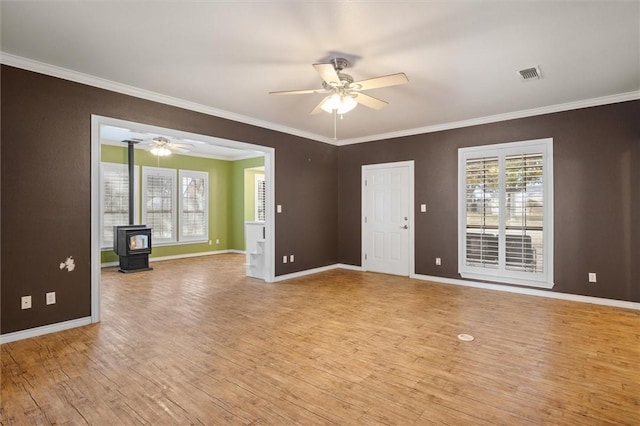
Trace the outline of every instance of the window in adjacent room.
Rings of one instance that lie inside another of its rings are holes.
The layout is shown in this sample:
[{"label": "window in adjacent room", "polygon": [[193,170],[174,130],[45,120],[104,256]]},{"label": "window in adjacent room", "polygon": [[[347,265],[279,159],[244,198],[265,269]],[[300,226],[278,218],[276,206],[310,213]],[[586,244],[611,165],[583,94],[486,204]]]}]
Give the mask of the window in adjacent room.
[{"label": "window in adjacent room", "polygon": [[537,140],[459,149],[459,271],[462,277],[538,287],[551,288],[553,284],[553,204],[552,139]]},{"label": "window in adjacent room", "polygon": [[208,226],[208,221],[209,217],[208,208],[208,173],[206,172],[179,170],[179,177],[181,188],[179,204],[180,206],[180,215],[179,220],[180,226],[179,241],[205,241],[209,239]]},{"label": "window in adjacent room", "polygon": [[265,175],[260,173],[255,175],[255,221],[265,221],[266,209],[266,188]]},{"label": "window in adjacent room", "polygon": [[142,189],[143,195],[142,223],[152,228],[152,236],[154,245],[160,243],[175,242],[177,238],[176,228],[177,220],[177,212],[176,170],[163,168],[151,167],[143,167],[142,173],[143,177]]},{"label": "window in adjacent room", "polygon": [[[129,225],[129,185],[128,166],[125,164],[101,162],[101,183],[102,187],[101,208],[101,248],[105,249],[113,247],[113,226]],[[138,201],[139,187],[139,166],[134,166],[134,199]],[[138,203],[136,202],[134,206],[134,223],[139,223]]]}]

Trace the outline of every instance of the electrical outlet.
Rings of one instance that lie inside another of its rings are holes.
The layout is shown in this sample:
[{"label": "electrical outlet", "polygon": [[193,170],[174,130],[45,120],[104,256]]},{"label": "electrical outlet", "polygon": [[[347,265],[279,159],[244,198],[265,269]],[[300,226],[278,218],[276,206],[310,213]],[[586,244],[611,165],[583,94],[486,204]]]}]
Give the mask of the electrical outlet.
[{"label": "electrical outlet", "polygon": [[597,282],[597,278],[596,273],[588,273],[588,279],[590,283],[595,283]]},{"label": "electrical outlet", "polygon": [[212,245],[212,240],[209,240],[208,243],[210,245]]},{"label": "electrical outlet", "polygon": [[421,204],[420,209],[421,212],[426,212],[427,210],[427,205],[425,204]]},{"label": "electrical outlet", "polygon": [[435,259],[435,263],[437,266],[441,266],[441,259],[442,258],[438,257],[436,258]]},{"label": "electrical outlet", "polygon": [[283,263],[284,263],[286,264],[288,259],[286,255],[284,255],[283,258]]},{"label": "electrical outlet", "polygon": [[277,213],[282,213],[282,205],[277,205]]},{"label": "electrical outlet", "polygon": [[289,259],[292,264],[294,261],[294,256],[292,253],[290,256],[290,259]]},{"label": "electrical outlet", "polygon": [[54,292],[50,292],[46,293],[46,303],[47,305],[51,305],[56,303],[56,293]]},{"label": "electrical outlet", "polygon": [[21,309],[30,309],[32,306],[32,300],[31,296],[24,296],[22,297],[21,298]]},{"label": "electrical outlet", "polygon": [[219,245],[220,243],[220,239],[216,239],[216,245]]}]

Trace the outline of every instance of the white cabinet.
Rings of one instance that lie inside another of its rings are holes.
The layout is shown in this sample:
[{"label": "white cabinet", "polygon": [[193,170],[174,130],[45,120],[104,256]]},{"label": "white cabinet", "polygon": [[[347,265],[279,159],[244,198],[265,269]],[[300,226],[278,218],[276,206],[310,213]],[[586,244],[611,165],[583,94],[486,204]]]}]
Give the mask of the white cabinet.
[{"label": "white cabinet", "polygon": [[265,279],[265,255],[264,251],[265,239],[265,222],[245,222],[245,239],[246,261],[246,275],[252,277],[261,279]]}]

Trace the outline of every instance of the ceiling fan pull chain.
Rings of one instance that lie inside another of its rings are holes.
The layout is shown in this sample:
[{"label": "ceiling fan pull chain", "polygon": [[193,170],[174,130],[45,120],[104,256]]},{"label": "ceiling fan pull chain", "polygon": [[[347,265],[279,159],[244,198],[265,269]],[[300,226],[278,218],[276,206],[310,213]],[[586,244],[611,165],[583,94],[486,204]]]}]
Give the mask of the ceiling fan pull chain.
[{"label": "ceiling fan pull chain", "polygon": [[337,140],[337,110],[335,109],[333,110],[334,114],[334,140]]}]

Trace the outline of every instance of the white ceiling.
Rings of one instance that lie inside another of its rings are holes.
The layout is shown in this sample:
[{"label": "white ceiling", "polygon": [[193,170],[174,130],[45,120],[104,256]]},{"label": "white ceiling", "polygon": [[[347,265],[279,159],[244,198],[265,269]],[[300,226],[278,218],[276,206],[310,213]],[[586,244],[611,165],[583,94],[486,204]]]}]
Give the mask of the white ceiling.
[{"label": "white ceiling", "polygon": [[[339,144],[365,141],[589,105],[640,98],[640,1],[497,1],[493,2],[471,1],[442,2],[424,1],[266,1],[152,2],[148,1],[92,2],[17,2],[1,1],[1,62],[38,70],[257,125],[332,143],[334,124],[331,114],[308,115],[324,95],[272,96],[267,92],[294,89],[321,88],[321,79],[311,65],[340,55],[353,63],[346,71],[358,80],[405,71],[410,84],[372,90],[366,93],[390,102],[384,110],[376,111],[360,106],[337,121]],[[516,71],[538,65],[544,77],[539,81],[521,81]]]}]

